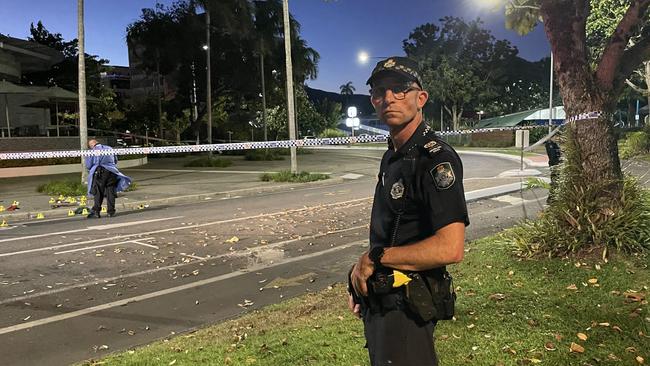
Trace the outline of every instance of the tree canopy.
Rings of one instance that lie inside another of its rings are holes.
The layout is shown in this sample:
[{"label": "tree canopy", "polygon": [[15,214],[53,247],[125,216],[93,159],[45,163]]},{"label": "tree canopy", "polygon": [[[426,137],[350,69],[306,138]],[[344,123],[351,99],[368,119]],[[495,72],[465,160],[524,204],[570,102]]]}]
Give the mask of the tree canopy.
[{"label": "tree canopy", "polygon": [[452,118],[454,130],[460,127],[460,119],[465,110],[482,110],[492,115],[512,113],[518,111],[540,107],[548,97],[548,66],[542,61],[534,63],[518,57],[518,49],[505,40],[497,40],[484,26],[480,19],[469,21],[450,16],[440,19],[438,24],[429,23],[416,27],[402,43],[406,55],[419,61],[423,74],[424,81],[431,95],[430,104],[437,103],[442,106]]},{"label": "tree canopy", "polygon": [[[265,73],[264,77],[267,83],[267,102],[270,106],[284,104],[282,73],[278,71],[284,69],[284,55],[282,5],[281,0],[258,1],[231,0],[225,1],[199,1],[181,0],[169,6],[157,5],[155,9],[144,9],[140,18],[128,27],[128,40],[138,53],[146,71],[153,74],[159,67],[161,76],[176,88],[171,95],[167,96],[163,107],[169,118],[186,115],[183,110],[191,108],[191,95],[196,84],[199,115],[192,127],[196,132],[208,107],[204,104],[205,96],[205,52],[202,48],[205,42],[205,11],[209,11],[211,20],[211,44],[208,49],[211,54],[212,95],[215,105],[221,96],[233,101],[223,105],[227,114],[234,120],[235,133],[244,136],[248,133],[248,122],[254,119],[260,103],[261,84],[260,67],[260,55],[264,55]],[[319,54],[300,37],[300,24],[291,16],[292,50],[295,82],[300,83],[307,79],[316,77]],[[192,65],[195,70],[193,78]]]}]

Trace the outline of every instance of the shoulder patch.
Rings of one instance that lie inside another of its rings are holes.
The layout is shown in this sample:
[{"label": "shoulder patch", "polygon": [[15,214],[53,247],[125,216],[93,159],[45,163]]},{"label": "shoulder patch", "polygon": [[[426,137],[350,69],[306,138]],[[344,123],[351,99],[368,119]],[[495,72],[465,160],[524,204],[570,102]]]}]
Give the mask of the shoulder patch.
[{"label": "shoulder patch", "polygon": [[424,149],[428,151],[431,156],[435,155],[436,154],[442,149],[442,145],[435,141],[436,140],[432,140],[423,145]]},{"label": "shoulder patch", "polygon": [[450,188],[455,182],[455,174],[452,167],[450,162],[444,162],[437,165],[429,171],[432,177],[435,185],[438,190],[444,190]]}]

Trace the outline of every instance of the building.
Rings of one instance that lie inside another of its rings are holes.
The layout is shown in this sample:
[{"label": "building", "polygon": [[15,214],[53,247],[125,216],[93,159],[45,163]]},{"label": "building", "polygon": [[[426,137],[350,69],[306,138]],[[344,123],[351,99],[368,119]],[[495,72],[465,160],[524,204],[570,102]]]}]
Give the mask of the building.
[{"label": "building", "polygon": [[104,71],[100,73],[100,77],[102,86],[113,90],[117,96],[126,101],[130,96],[131,84],[131,74],[129,66],[118,66],[106,65]]},{"label": "building", "polygon": [[0,80],[4,83],[0,93],[0,137],[23,136],[47,136],[53,129],[49,107],[37,104],[46,98],[42,88],[19,85],[23,73],[47,70],[64,59],[63,54],[49,47],[33,42],[7,36],[0,34]]},{"label": "building", "polygon": [[[483,119],[479,123],[476,128],[490,128],[511,127],[529,125],[547,125],[549,120],[549,108],[541,108],[527,111],[518,112],[506,115]],[[566,118],[564,108],[563,106],[553,107],[553,124],[556,125],[563,123]]]}]

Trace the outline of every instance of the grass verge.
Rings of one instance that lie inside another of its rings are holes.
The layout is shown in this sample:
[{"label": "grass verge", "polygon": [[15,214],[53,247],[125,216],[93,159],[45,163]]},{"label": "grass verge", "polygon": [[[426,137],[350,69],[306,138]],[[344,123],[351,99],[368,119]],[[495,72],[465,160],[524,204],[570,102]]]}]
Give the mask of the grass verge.
[{"label": "grass verge", "polygon": [[315,181],[329,179],[329,175],[305,172],[302,172],[294,174],[289,171],[282,171],[275,173],[265,173],[260,176],[260,180],[265,181],[283,182],[302,183]]},{"label": "grass verge", "polygon": [[[57,196],[61,195],[66,196],[86,196],[87,192],[87,186],[78,181],[64,180],[59,181],[49,181],[48,183],[42,184],[37,187],[37,191],[51,196]],[[138,186],[136,182],[132,182],[130,186],[126,190],[126,192],[129,192],[137,190]]]},{"label": "grass verge", "polygon": [[37,187],[38,192],[54,196],[62,195],[67,196],[85,196],[87,193],[87,186],[78,181],[66,180],[62,180],[58,181],[50,181]]},{"label": "grass verge", "polygon": [[232,161],[218,158],[204,157],[192,160],[184,165],[186,167],[228,167],[232,165]]},{"label": "grass verge", "polygon": [[[650,273],[647,256],[613,256],[606,264],[597,256],[586,259],[547,259],[531,260],[512,257],[511,246],[493,237],[470,243],[463,263],[451,268],[459,298],[454,321],[441,322],[436,329],[436,345],[441,365],[521,365],[540,363],[544,365],[589,365],[602,364],[637,365],[650,357],[650,317],[647,300]],[[344,285],[337,285],[328,289],[283,302],[223,323],[125,352],[112,355],[97,362],[89,361],[88,365],[368,365],[361,322],[350,315],[347,309]],[[575,351],[583,347],[583,352],[569,351],[573,342]]]}]

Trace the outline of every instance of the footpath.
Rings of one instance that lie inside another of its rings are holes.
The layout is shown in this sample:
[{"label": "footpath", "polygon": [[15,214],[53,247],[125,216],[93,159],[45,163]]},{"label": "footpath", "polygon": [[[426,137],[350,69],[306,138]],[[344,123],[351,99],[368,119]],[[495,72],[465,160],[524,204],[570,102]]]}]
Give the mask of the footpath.
[{"label": "footpath", "polygon": [[[288,168],[288,160],[276,161],[246,161],[240,156],[221,156],[225,159],[233,159],[233,166],[226,168],[195,168],[185,167],[185,163],[197,157],[149,159],[149,164],[140,167],[121,169],[126,175],[132,177],[137,186],[134,191],[119,193],[116,205],[118,212],[146,208],[153,206],[162,206],[253,195],[276,191],[293,189],[307,185],[324,185],[339,184],[349,179],[373,177],[379,161],[378,157],[373,161],[346,162],[344,170],[338,160],[327,161],[317,154],[300,155],[301,169],[313,172],[320,172],[330,174],[330,179],[308,183],[278,183],[261,181],[259,177],[262,173],[280,171]],[[80,180],[80,173],[4,178],[0,181],[0,204],[6,209],[15,201],[19,202],[19,209],[12,211],[0,211],[0,223],[4,221],[9,224],[25,220],[61,218],[69,216],[69,211],[78,209],[78,205],[53,209],[49,203],[52,198],[59,198],[37,192],[38,186],[54,180]],[[516,174],[497,179],[471,181],[465,183],[466,192],[472,192],[468,197],[468,201],[518,191],[521,187],[520,180]],[[461,154],[490,156],[519,161],[517,156],[489,152],[462,151]],[[525,163],[527,167],[539,167],[547,165],[545,155],[534,159],[527,156]],[[540,175],[535,169],[532,174],[527,170],[524,175]],[[90,199],[87,204],[93,205]]]}]

